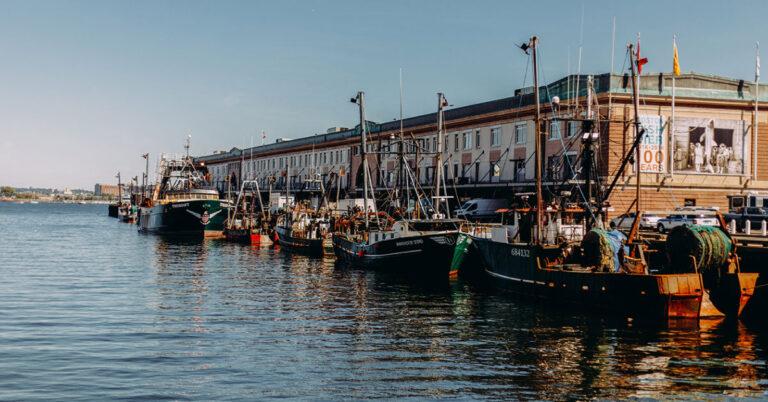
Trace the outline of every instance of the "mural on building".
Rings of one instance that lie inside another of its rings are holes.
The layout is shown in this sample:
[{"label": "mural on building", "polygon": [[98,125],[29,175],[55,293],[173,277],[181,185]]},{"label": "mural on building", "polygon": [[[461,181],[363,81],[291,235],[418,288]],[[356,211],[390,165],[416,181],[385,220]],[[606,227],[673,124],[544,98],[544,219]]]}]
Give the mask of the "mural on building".
[{"label": "mural on building", "polygon": [[744,165],[745,143],[747,132],[746,122],[742,120],[734,120],[703,118],[677,118],[674,123],[674,168],[676,172],[713,174],[724,175],[744,174]]}]

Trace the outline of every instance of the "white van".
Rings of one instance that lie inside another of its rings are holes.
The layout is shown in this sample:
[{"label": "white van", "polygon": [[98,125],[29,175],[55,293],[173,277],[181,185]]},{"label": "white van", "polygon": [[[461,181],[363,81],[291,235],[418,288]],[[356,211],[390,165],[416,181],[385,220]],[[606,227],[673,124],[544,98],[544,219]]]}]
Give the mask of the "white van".
[{"label": "white van", "polygon": [[466,202],[458,209],[454,210],[453,215],[459,218],[475,221],[492,220],[496,215],[496,210],[507,208],[509,205],[509,201],[505,199],[473,199]]}]

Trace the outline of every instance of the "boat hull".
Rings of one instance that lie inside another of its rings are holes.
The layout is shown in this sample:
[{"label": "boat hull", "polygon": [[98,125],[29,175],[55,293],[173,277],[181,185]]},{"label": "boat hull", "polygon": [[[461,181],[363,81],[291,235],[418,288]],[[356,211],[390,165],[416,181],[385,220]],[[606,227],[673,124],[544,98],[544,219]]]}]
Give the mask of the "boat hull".
[{"label": "boat hull", "polygon": [[190,200],[181,202],[161,204],[148,207],[142,207],[140,213],[139,230],[147,232],[164,234],[197,235],[209,237],[221,237],[225,222],[227,202],[216,200]]},{"label": "boat hull", "polygon": [[295,252],[312,256],[323,256],[323,238],[315,239],[310,239],[294,236],[291,229],[278,226],[276,229],[279,245],[287,251]]},{"label": "boat hull", "polygon": [[271,245],[273,242],[269,235],[263,234],[254,233],[248,229],[229,229],[225,228],[223,232],[224,236],[227,240],[248,244],[263,245]]},{"label": "boat hull", "polygon": [[502,243],[482,238],[473,238],[472,243],[478,252],[486,273],[494,283],[526,296],[571,304],[580,304],[631,316],[653,316],[667,318],[699,318],[703,294],[703,287],[701,275],[694,273],[670,274],[645,274],[594,272],[586,270],[547,269],[540,266],[538,261],[556,256],[559,250],[527,245]]},{"label": "boat hull", "polygon": [[333,246],[335,254],[340,260],[355,266],[386,271],[394,271],[418,274],[443,274],[447,277],[450,270],[452,258],[458,232],[437,233],[383,240],[371,245],[367,244],[356,243],[343,235],[337,234],[333,235]]}]

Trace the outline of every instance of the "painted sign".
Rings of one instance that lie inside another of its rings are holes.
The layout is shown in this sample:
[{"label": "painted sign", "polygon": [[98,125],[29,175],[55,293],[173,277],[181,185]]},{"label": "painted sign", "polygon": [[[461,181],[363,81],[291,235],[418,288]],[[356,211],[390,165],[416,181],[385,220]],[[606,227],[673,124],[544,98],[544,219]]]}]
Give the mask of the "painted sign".
[{"label": "painted sign", "polygon": [[640,166],[641,172],[648,173],[665,173],[667,164],[666,135],[666,121],[665,117],[656,115],[640,115],[640,121],[645,131],[645,133],[639,146],[640,154]]}]

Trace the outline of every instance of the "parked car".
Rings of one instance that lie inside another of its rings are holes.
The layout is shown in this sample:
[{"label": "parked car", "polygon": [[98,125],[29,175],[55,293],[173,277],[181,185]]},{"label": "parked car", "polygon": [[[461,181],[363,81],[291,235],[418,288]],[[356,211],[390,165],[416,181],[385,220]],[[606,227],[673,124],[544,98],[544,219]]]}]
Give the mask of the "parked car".
[{"label": "parked car", "polygon": [[663,233],[676,227],[686,225],[691,225],[718,226],[718,222],[716,217],[712,215],[712,212],[701,212],[695,213],[685,212],[687,213],[673,214],[668,216],[657,221],[657,229],[659,233]]},{"label": "parked car", "polygon": [[[635,219],[635,212],[630,212],[619,216],[610,220],[609,225],[611,229],[630,229]],[[639,226],[640,228],[649,229],[654,229],[657,227],[657,223],[660,217],[652,214],[643,214],[640,221]]]},{"label": "parked car", "polygon": [[459,208],[454,211],[454,216],[460,218],[474,221],[491,220],[495,215],[497,210],[507,208],[509,204],[508,200],[504,199],[473,199],[466,202]]},{"label": "parked car", "polygon": [[736,220],[736,231],[743,231],[746,225],[746,221],[750,220],[750,226],[752,230],[760,230],[762,226],[762,221],[764,220],[768,221],[768,208],[764,207],[743,207],[738,209],[732,213],[723,214],[724,221],[727,223],[733,220]]}]

